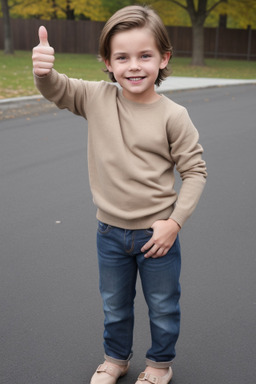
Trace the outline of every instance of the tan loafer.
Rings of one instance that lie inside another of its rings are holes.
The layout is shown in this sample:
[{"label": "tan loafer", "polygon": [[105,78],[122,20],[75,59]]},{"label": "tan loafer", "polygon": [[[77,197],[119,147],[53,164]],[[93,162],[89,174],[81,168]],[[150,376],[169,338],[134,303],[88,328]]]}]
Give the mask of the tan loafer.
[{"label": "tan loafer", "polygon": [[121,366],[114,365],[106,361],[103,364],[99,365],[96,371],[92,377],[90,384],[116,384],[117,381],[119,377],[124,376],[127,372],[129,367],[129,363],[127,366]]},{"label": "tan loafer", "polygon": [[167,384],[171,381],[173,374],[173,372],[171,367],[169,367],[169,370],[167,374],[163,376],[156,376],[147,372],[143,372],[139,375],[138,379],[135,384],[144,384],[148,383],[153,384]]}]

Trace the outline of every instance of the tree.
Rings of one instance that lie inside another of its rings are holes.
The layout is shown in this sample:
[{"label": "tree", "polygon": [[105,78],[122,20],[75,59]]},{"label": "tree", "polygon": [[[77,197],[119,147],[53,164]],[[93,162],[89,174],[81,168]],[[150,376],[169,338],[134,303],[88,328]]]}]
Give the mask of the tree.
[{"label": "tree", "polygon": [[78,19],[82,17],[88,18],[92,20],[99,21],[105,21],[111,14],[102,5],[102,0],[40,0],[42,1],[34,0],[8,0],[13,4],[11,12],[12,16],[15,17],[44,19],[48,20],[53,19],[67,19],[71,20]]},{"label": "tree", "polygon": [[13,3],[12,10],[12,15],[15,17],[19,17],[28,18],[32,17],[40,19],[53,19],[57,18],[74,19],[75,17],[75,13],[73,3],[75,2],[72,0],[43,0],[39,1],[35,0],[8,0]]},{"label": "tree", "polygon": [[217,8],[223,14],[227,14],[227,28],[247,28],[249,24],[254,30],[256,27],[256,0],[228,0]]},{"label": "tree", "polygon": [[1,0],[1,4],[3,16],[4,36],[4,53],[7,54],[13,54],[14,52],[13,44],[11,27],[10,16],[8,1],[9,0]]},{"label": "tree", "polygon": [[76,15],[83,15],[88,18],[95,21],[105,21],[111,16],[111,12],[109,12],[108,8],[104,8],[102,0],[73,0],[73,2],[75,10]]},{"label": "tree", "polygon": [[[191,64],[194,65],[204,66],[204,28],[205,20],[214,9],[222,3],[225,3],[227,0],[210,1],[206,0],[200,0],[196,1],[192,0],[186,0],[182,2],[175,0],[170,0],[168,1],[184,9],[188,14],[190,18],[192,25],[192,60]],[[208,7],[208,2],[210,4]]]},{"label": "tree", "polygon": [[126,6],[132,5],[136,3],[139,3],[139,1],[127,0],[101,0],[101,2],[103,6],[110,14],[110,15],[117,11],[117,10],[122,8]]},{"label": "tree", "polygon": [[[192,62],[193,65],[204,65],[204,25],[217,27],[219,22],[219,15],[225,15],[221,18],[225,19],[226,26],[230,28],[247,28],[250,24],[252,28],[256,28],[256,0],[251,0],[194,0],[151,0],[150,3],[157,9],[165,24],[170,25],[192,25],[193,33],[193,39]],[[185,13],[190,18],[188,19],[184,18]],[[177,23],[177,19],[181,19],[179,23]]]}]

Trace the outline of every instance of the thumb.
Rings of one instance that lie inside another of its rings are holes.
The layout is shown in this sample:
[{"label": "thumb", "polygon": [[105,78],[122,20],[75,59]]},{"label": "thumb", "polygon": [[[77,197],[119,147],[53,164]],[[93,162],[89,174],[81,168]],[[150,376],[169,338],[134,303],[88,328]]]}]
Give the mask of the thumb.
[{"label": "thumb", "polygon": [[48,39],[48,33],[45,27],[44,26],[40,26],[38,33],[39,37],[39,41],[40,41],[39,45],[48,46],[49,46]]}]

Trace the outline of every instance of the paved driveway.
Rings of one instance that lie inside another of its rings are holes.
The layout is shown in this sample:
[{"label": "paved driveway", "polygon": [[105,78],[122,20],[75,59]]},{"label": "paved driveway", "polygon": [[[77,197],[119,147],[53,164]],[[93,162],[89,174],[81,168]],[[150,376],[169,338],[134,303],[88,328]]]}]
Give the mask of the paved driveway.
[{"label": "paved driveway", "polygon": [[[43,114],[32,104],[27,115],[22,106],[19,117],[0,121],[0,320],[0,383],[8,384],[89,384],[91,375],[102,359],[102,313],[99,292],[95,241],[96,219],[88,183],[86,160],[86,124],[82,119],[54,108],[43,108]],[[196,212],[183,228],[181,238],[183,260],[182,271],[182,325],[175,363],[173,384],[254,384],[256,375],[255,357],[256,353],[256,262],[255,239],[256,217],[255,193],[256,187],[256,85],[242,85],[168,94],[172,99],[186,106],[195,124],[199,129],[209,173],[207,185]],[[120,384],[134,383],[138,374],[144,367],[144,354],[149,345],[149,334],[146,307],[138,284],[134,346],[134,356],[129,374],[120,380]]]}]

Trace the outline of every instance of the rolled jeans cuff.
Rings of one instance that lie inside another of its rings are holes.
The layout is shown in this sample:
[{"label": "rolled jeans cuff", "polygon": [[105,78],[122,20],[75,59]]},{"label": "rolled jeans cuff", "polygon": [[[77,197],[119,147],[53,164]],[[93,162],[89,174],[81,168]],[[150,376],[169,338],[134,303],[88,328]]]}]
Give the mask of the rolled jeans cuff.
[{"label": "rolled jeans cuff", "polygon": [[173,361],[172,359],[172,361],[162,362],[157,362],[146,358],[146,365],[151,367],[154,368],[167,368],[171,366]]},{"label": "rolled jeans cuff", "polygon": [[123,360],[111,357],[105,354],[104,355],[105,360],[109,362],[117,365],[124,366],[128,365],[129,360],[132,358],[132,354],[130,354],[127,360]]}]

